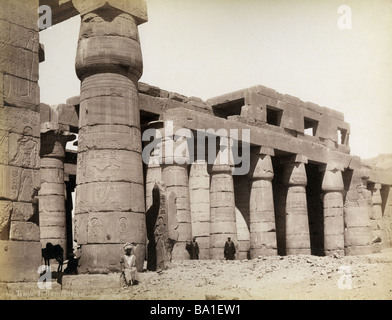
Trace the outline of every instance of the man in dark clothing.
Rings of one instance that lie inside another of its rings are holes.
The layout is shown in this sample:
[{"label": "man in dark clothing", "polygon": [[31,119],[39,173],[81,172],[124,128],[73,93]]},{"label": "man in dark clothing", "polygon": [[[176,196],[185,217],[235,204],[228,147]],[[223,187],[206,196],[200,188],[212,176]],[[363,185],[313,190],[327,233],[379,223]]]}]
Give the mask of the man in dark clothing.
[{"label": "man in dark clothing", "polygon": [[224,256],[226,259],[227,260],[233,260],[235,259],[235,255],[236,251],[234,243],[232,242],[230,237],[228,237],[228,239],[225,244],[224,251]]},{"label": "man in dark clothing", "polygon": [[192,242],[188,241],[187,240],[186,249],[190,255],[190,259],[193,260],[198,260],[199,258],[199,248],[198,244],[196,240],[196,237],[194,237]]}]

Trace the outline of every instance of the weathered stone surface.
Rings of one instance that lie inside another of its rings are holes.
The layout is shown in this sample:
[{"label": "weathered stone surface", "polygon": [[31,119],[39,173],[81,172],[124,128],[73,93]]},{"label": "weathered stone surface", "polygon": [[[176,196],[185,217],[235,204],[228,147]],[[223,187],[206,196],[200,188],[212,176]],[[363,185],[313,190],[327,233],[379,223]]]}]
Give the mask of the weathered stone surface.
[{"label": "weathered stone surface", "polygon": [[0,241],[0,277],[4,282],[31,281],[37,281],[39,275],[37,272],[38,268],[41,264],[41,246],[39,242],[19,241]]},{"label": "weathered stone surface", "polygon": [[306,190],[307,178],[304,163],[300,162],[287,162],[284,167],[283,178],[284,183],[288,186],[285,209],[286,218],[285,216],[286,229],[285,233],[286,241],[286,254],[310,254],[310,240],[308,216],[307,205]]},{"label": "weathered stone surface", "polygon": [[[252,179],[251,185],[250,202],[250,258],[256,258],[261,255],[271,254],[273,250],[266,251],[265,248],[277,250],[275,219],[272,181],[274,174],[271,159],[269,155],[255,155],[254,158],[255,163],[253,167],[253,171],[250,178]],[[269,233],[269,235],[265,237],[264,233]],[[263,243],[266,240],[271,242]],[[272,237],[274,233],[276,237]]]},{"label": "weathered stone surface", "polygon": [[234,190],[233,179],[230,170],[216,170],[218,166],[213,166],[211,171],[210,196],[210,212],[211,216],[210,233],[210,239],[211,247],[210,251],[211,259],[222,259],[223,255],[224,247],[227,237],[231,237],[235,245],[238,240],[237,235]]},{"label": "weathered stone surface", "polygon": [[180,260],[189,258],[189,255],[185,249],[186,241],[192,239],[191,211],[190,207],[188,169],[186,165],[178,165],[174,163],[169,165],[164,164],[162,170],[162,178],[165,184],[167,192],[174,194],[176,198],[175,202],[176,206],[175,218],[170,218],[169,221],[173,221],[177,227],[176,229],[173,224],[169,225],[169,228],[178,230],[179,236],[174,246],[172,254],[172,259],[176,260]]},{"label": "weathered stone surface", "polygon": [[251,247],[251,241],[250,237],[251,237],[248,227],[244,218],[241,212],[236,207],[235,211],[236,215],[236,221],[237,235],[238,243],[237,245],[238,251],[236,255],[237,260],[243,260],[248,259],[249,254]]}]

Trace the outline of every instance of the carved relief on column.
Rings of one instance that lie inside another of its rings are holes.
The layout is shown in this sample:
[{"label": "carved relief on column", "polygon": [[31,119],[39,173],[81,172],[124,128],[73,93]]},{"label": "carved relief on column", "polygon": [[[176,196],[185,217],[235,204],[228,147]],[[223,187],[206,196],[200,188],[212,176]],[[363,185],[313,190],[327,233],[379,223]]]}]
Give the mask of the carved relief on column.
[{"label": "carved relief on column", "polygon": [[234,187],[232,173],[232,161],[229,138],[220,138],[220,148],[217,154],[215,162],[210,168],[210,213],[211,217],[210,230],[210,251],[211,259],[224,259],[224,246],[229,236],[236,246],[238,240],[237,236],[236,217],[235,206]]},{"label": "carved relief on column", "polygon": [[261,255],[276,255],[277,251],[276,228],[275,221],[274,204],[272,182],[274,174],[271,158],[274,154],[274,150],[269,148],[260,147],[257,152],[252,154],[252,162],[251,171],[249,175],[251,182],[250,207],[250,236],[251,240],[250,253],[251,260]]},{"label": "carved relief on column", "polygon": [[123,252],[122,246],[126,242],[134,243],[138,271],[142,271],[145,254],[146,231],[145,220],[145,207],[138,85],[138,81],[142,74],[143,66],[138,30],[138,24],[145,21],[141,16],[146,17],[145,1],[124,1],[125,5],[119,5],[119,1],[90,2],[74,0],[74,5],[81,14],[81,26],[76,61],[76,72],[81,82],[78,161],[77,168],[76,207],[77,242],[83,245],[83,254],[80,261],[80,269],[82,273],[91,272],[98,273],[116,271],[120,269],[119,257]]},{"label": "carved relief on column", "polygon": [[306,193],[307,177],[305,167],[305,163],[307,163],[307,158],[300,155],[296,155],[283,160],[284,165],[283,180],[285,184],[288,188],[286,202],[286,254],[311,254],[310,240],[308,214]]},{"label": "carved relief on column", "polygon": [[323,201],[324,229],[324,249],[325,255],[332,255],[336,253],[344,256],[344,231],[343,202],[344,183],[343,182],[342,172],[344,168],[340,166],[332,164],[323,165],[322,171],[324,171],[324,175],[322,183]]}]

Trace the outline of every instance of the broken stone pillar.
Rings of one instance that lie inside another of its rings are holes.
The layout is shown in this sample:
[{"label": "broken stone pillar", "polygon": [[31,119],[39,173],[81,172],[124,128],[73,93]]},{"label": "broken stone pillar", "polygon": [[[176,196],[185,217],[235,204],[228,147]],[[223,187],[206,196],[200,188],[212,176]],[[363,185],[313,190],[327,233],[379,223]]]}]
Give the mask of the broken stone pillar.
[{"label": "broken stone pillar", "polygon": [[253,259],[259,256],[272,255],[277,255],[276,227],[275,222],[274,203],[272,181],[274,174],[271,158],[274,154],[274,149],[260,147],[257,154],[253,154],[251,171],[249,175],[251,180],[250,209],[250,258]]},{"label": "broken stone pillar", "polygon": [[83,273],[103,273],[120,270],[120,256],[123,252],[123,243],[134,242],[137,268],[142,271],[145,254],[146,228],[145,223],[145,207],[139,101],[138,90],[138,81],[142,75],[143,65],[137,25],[147,20],[145,1],[114,0],[90,2],[79,0],[74,0],[73,4],[81,16],[81,26],[76,61],[76,71],[81,83],[77,176],[76,199],[76,214],[75,218],[77,243],[83,245],[79,271]]},{"label": "broken stone pillar", "polygon": [[366,189],[367,182],[367,178],[362,171],[359,157],[353,157],[351,164],[352,174],[345,200],[344,207],[345,237],[345,255],[353,255],[368,254],[372,253],[372,236],[370,219],[371,201],[371,193]]},{"label": "broken stone pillar", "polygon": [[201,259],[210,259],[210,191],[209,187],[210,179],[207,169],[207,162],[204,160],[197,160],[191,165],[189,177],[190,199],[190,203],[192,222],[192,233],[193,237],[197,237],[200,252],[199,257]]},{"label": "broken stone pillar", "polygon": [[[166,187],[167,195],[174,194],[176,199],[175,202],[177,210],[175,215],[172,214],[168,216],[169,237],[176,241],[173,248],[172,255],[172,260],[184,260],[189,259],[189,254],[186,250],[186,241],[192,239],[192,230],[190,204],[189,189],[189,181],[188,172],[189,154],[186,140],[182,137],[170,136],[164,136],[162,143],[164,150],[162,161],[162,179]],[[180,145],[186,146],[181,150],[185,153],[177,154]],[[178,239],[176,235],[172,237],[173,234],[178,235]]]},{"label": "broken stone pillar", "polygon": [[234,188],[232,173],[232,161],[230,143],[230,138],[221,138],[220,141],[220,150],[219,150],[214,163],[210,169],[210,213],[211,217],[210,230],[210,253],[211,259],[219,260],[220,259],[224,259],[224,246],[229,236],[238,249],[238,244],[235,207]]},{"label": "broken stone pillar", "polygon": [[38,8],[39,4],[38,0],[25,1],[21,0],[2,0],[1,4],[0,17],[0,45],[1,49],[0,68],[0,282],[36,281],[38,277],[37,271],[41,263],[41,250],[38,214],[38,191],[40,187],[39,171],[40,165],[39,153],[40,139],[39,88],[38,84],[39,52]]},{"label": "broken stone pillar", "polygon": [[307,163],[306,157],[300,155],[296,155],[284,160],[284,165],[283,180],[288,189],[287,190],[286,204],[285,211],[286,217],[285,221],[286,225],[286,255],[297,254],[311,254],[309,227],[307,205],[306,191],[307,179],[305,167],[305,163]]},{"label": "broken stone pillar", "polygon": [[324,175],[321,188],[323,193],[323,204],[324,226],[324,251],[326,256],[336,253],[344,256],[344,228],[343,205],[343,198],[344,186],[342,174],[343,168],[332,164],[326,164],[322,170],[324,170]]},{"label": "broken stone pillar", "polygon": [[39,192],[39,220],[41,236],[41,244],[43,249],[49,241],[54,245],[59,244],[64,250],[64,257],[66,260],[67,254],[67,239],[66,218],[65,197],[64,168],[65,148],[67,142],[72,140],[76,137],[70,133],[57,130],[44,130],[41,134],[41,149],[40,153],[41,157],[41,188]]}]

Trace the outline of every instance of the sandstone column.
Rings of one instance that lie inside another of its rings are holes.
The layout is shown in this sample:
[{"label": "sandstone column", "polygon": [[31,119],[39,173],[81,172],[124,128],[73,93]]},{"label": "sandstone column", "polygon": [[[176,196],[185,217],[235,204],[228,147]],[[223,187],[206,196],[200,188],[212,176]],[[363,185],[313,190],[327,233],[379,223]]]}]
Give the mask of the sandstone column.
[{"label": "sandstone column", "polygon": [[204,160],[196,160],[191,166],[189,178],[191,215],[192,219],[192,235],[197,238],[200,251],[200,259],[210,259],[210,191],[209,187],[210,179],[207,169],[207,162]]},{"label": "sandstone column", "polygon": [[138,81],[142,74],[143,65],[137,25],[147,20],[145,1],[115,0],[88,2],[80,0],[73,0],[74,5],[81,15],[81,27],[76,60],[76,71],[81,83],[76,199],[76,241],[82,245],[81,272],[99,273],[119,270],[123,244],[129,242],[136,244],[137,269],[142,270],[145,254],[146,229],[145,224],[145,204],[143,178],[142,151],[138,97]]},{"label": "sandstone column", "polygon": [[374,250],[372,250],[377,252],[386,247],[389,246],[388,242],[388,235],[386,225],[385,227],[385,222],[383,218],[382,203],[381,190],[382,187],[380,183],[374,183],[371,189],[372,195],[372,207],[370,220],[373,233],[373,242]]},{"label": "sandstone column", "polygon": [[65,197],[64,168],[65,148],[67,141],[73,140],[75,136],[59,130],[54,131],[50,130],[41,134],[41,167],[40,171],[41,175],[41,188],[39,192],[39,217],[41,237],[41,244],[44,248],[49,241],[52,245],[60,244],[64,251],[64,258],[67,258],[67,239],[66,220]]},{"label": "sandstone column", "polygon": [[230,142],[229,138],[220,138],[220,149],[217,154],[215,162],[210,169],[210,212],[211,216],[210,231],[210,251],[211,259],[224,259],[224,245],[229,236],[238,249],[238,246],[235,206],[234,187],[232,174]]},{"label": "sandstone column", "polygon": [[176,212],[175,216],[169,213],[168,220],[169,237],[176,233],[178,236],[174,245],[172,253],[172,260],[182,260],[189,259],[189,254],[186,250],[186,241],[191,240],[192,236],[191,213],[190,209],[189,186],[188,168],[189,158],[189,152],[187,148],[181,149],[185,153],[177,154],[179,146],[188,142],[182,137],[178,137],[174,136],[164,136],[162,142],[163,147],[162,168],[162,178],[165,184],[167,195],[174,194],[175,196]]},{"label": "sandstone column", "polygon": [[38,8],[39,4],[38,0],[25,1],[21,0],[2,0],[1,4],[0,17],[0,142],[0,282],[37,281],[37,269],[41,264],[41,254],[40,235],[38,223],[38,191],[40,186],[39,175],[40,161],[39,156],[40,136],[39,89],[38,83],[39,51]]},{"label": "sandstone column", "polygon": [[347,190],[344,206],[345,239],[345,255],[368,254],[372,253],[372,238],[370,218],[371,213],[371,193],[366,188],[368,177],[365,176],[361,169],[361,162],[359,157],[353,157],[351,164],[352,173],[348,191]]},{"label": "sandstone column", "polygon": [[287,193],[285,213],[286,213],[286,255],[297,254],[311,254],[310,240],[306,193],[307,178],[306,174],[305,165],[307,161],[306,157],[300,155],[296,155],[284,161],[285,165],[283,175],[283,179],[288,188]]},{"label": "sandstone column", "polygon": [[344,255],[344,228],[343,205],[343,198],[344,186],[342,174],[343,169],[337,165],[327,164],[321,169],[324,170],[324,175],[322,183],[323,199],[324,230],[324,249],[325,255],[333,255],[335,252],[341,255]]},{"label": "sandstone column", "polygon": [[250,209],[250,235],[251,239],[250,254],[251,260],[261,255],[276,255],[277,251],[276,228],[275,221],[274,204],[272,182],[274,175],[271,159],[271,155],[274,156],[274,149],[266,148],[261,147],[256,154],[252,154],[252,170],[249,175],[251,180]]}]

